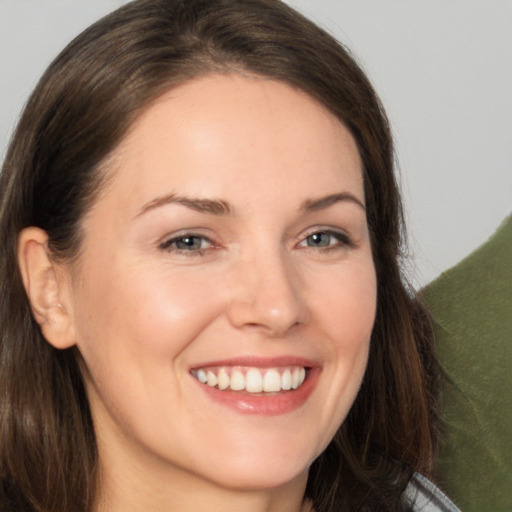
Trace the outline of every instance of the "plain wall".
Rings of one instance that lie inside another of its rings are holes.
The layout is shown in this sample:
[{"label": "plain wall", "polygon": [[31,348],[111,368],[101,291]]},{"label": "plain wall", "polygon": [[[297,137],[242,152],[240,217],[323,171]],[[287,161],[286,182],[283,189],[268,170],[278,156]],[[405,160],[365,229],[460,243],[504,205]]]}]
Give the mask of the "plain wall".
[{"label": "plain wall", "polygon": [[[409,239],[412,256],[410,272],[413,282],[419,286],[426,283],[467,255],[488,237],[512,209],[512,2],[508,0],[387,0],[288,0],[292,4],[349,46],[372,80],[388,112],[396,141],[409,230]],[[3,160],[8,140],[24,103],[45,68],[67,42],[96,19],[125,2],[121,0],[0,0],[0,159]]]}]

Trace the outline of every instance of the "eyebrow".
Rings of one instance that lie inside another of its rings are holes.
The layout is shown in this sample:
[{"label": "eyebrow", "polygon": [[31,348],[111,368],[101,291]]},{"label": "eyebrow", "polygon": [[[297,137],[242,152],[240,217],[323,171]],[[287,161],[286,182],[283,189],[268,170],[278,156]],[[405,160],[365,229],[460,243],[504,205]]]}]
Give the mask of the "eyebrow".
[{"label": "eyebrow", "polygon": [[228,203],[222,200],[218,200],[186,197],[175,194],[169,194],[169,195],[158,197],[149,202],[144,205],[136,216],[136,218],[150,211],[163,206],[173,204],[182,205],[196,211],[217,216],[228,215],[232,215],[233,213],[232,209]]},{"label": "eyebrow", "polygon": [[349,192],[342,192],[329,195],[315,199],[311,199],[304,202],[302,206],[302,210],[309,212],[313,212],[325,209],[339,202],[343,202],[347,201],[353,203],[354,203],[363,209],[363,211],[367,211],[366,210],[364,203],[355,196]]},{"label": "eyebrow", "polygon": [[[136,218],[150,211],[166,205],[176,204],[181,205],[196,211],[217,216],[233,215],[233,209],[226,201],[213,199],[193,198],[177,195],[179,194],[169,194],[154,199],[144,205],[136,216]],[[355,196],[349,192],[341,192],[314,199],[307,199],[301,206],[300,210],[307,212],[313,212],[325,209],[339,202],[350,202],[357,205],[366,211],[364,204]]]}]

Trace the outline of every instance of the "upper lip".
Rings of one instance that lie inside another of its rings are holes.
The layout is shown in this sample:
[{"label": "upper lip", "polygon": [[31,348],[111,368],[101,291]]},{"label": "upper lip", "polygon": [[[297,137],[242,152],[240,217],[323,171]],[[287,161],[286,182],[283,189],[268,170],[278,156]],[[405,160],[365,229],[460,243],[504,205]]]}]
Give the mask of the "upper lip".
[{"label": "upper lip", "polygon": [[208,361],[199,364],[195,364],[189,369],[194,370],[209,367],[234,367],[238,366],[243,367],[268,368],[272,368],[288,366],[301,366],[307,368],[311,368],[321,366],[318,362],[304,357],[288,355],[274,357],[246,356],[223,359]]}]

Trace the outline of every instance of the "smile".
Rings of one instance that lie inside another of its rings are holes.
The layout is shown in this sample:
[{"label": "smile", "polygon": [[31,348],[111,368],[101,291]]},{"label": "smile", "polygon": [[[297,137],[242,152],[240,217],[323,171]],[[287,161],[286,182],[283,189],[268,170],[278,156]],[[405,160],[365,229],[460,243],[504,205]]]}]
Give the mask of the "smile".
[{"label": "smile", "polygon": [[210,401],[232,409],[239,413],[257,415],[272,416],[290,413],[301,408],[308,400],[315,388],[322,372],[322,366],[316,361],[294,356],[286,356],[271,358],[250,357],[245,357],[206,362],[193,367],[189,371],[192,379],[198,386],[203,396],[207,397]]},{"label": "smile", "polygon": [[227,366],[207,368],[200,368],[191,371],[192,375],[201,383],[213,388],[223,391],[234,391],[250,393],[278,393],[284,391],[297,390],[302,386],[308,374],[308,370],[306,367],[293,365],[284,367],[269,368],[247,367],[237,366],[231,367]]}]

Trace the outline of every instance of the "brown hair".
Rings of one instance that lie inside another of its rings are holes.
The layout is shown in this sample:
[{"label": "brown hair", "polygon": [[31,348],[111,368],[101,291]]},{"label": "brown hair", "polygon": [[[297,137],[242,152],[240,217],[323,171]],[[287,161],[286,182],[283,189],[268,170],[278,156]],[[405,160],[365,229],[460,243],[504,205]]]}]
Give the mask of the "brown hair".
[{"label": "brown hair", "polygon": [[0,278],[3,284],[0,309],[0,508],[10,510],[90,512],[94,507],[97,457],[93,424],[74,349],[58,351],[45,341],[30,309],[17,266],[17,238],[23,227],[36,226],[46,230],[54,257],[71,258],[80,250],[80,222],[105,180],[104,163],[144,107],[168,89],[202,74],[247,72],[281,80],[310,94],[333,112],[349,128],[356,141],[363,162],[367,215],[378,282],[378,305],[367,371],[360,391],[350,413],[327,449],[312,465],[306,491],[318,512],[341,510],[401,510],[400,496],[413,470],[429,473],[433,462],[437,433],[438,372],[428,317],[404,283],[400,268],[403,228],[401,204],[393,169],[394,155],[388,122],[372,86],[346,49],[325,32],[278,0],[138,0],[122,7],[81,33],[51,64],[28,101],[9,148],[3,168],[0,185]]}]

